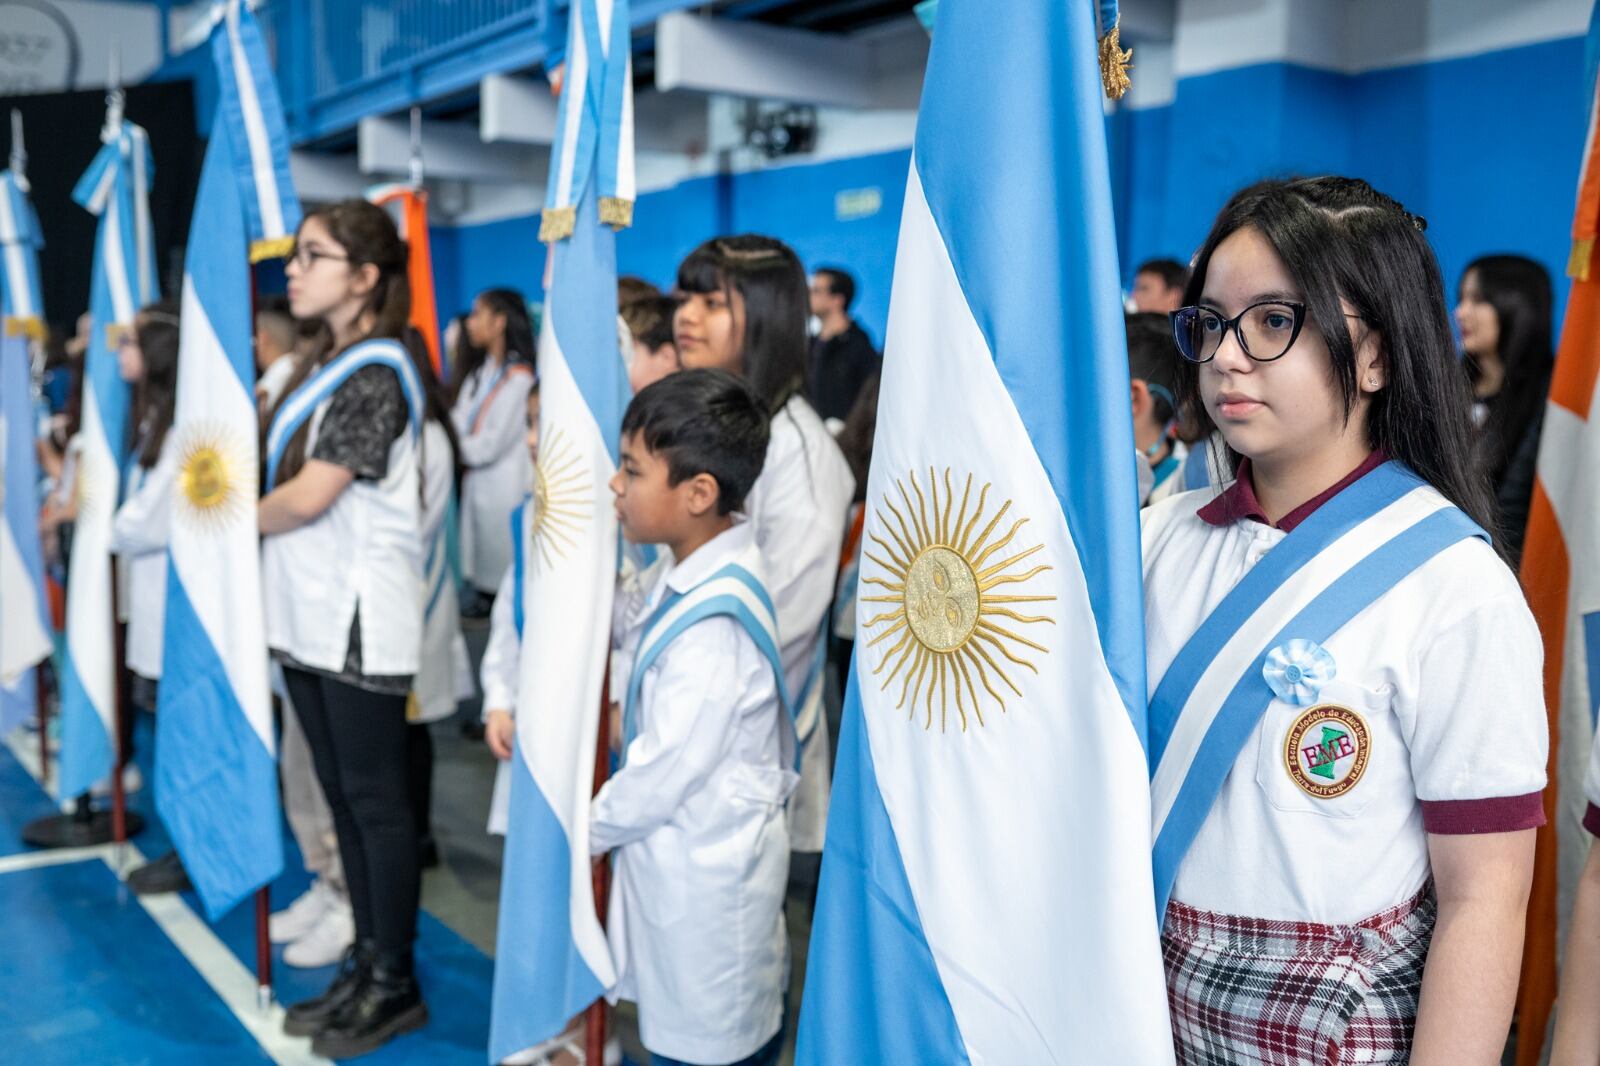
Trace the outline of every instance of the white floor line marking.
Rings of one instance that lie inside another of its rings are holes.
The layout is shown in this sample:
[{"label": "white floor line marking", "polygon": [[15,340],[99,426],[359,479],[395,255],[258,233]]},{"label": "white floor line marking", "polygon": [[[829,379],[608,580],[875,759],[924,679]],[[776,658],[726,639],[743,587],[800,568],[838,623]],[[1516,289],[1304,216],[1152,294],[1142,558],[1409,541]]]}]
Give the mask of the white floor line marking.
[{"label": "white floor line marking", "polygon": [[99,859],[109,861],[111,845],[66,848],[23,853],[0,857],[0,875],[18,871]]},{"label": "white floor line marking", "polygon": [[[285,1010],[277,1002],[265,1013],[258,1007],[256,977],[179,894],[134,897],[262,1048],[279,1066],[328,1066],[329,1060],[310,1053],[310,1038],[289,1037],[282,1032]],[[124,869],[118,870],[114,860],[116,845],[28,854],[0,860],[0,865],[9,861],[39,858],[63,862],[100,857],[119,879],[146,861],[140,849],[131,842],[123,846]],[[40,781],[36,739],[19,732],[5,738],[6,746],[35,781]],[[68,851],[89,853],[74,859],[64,857]],[[35,866],[51,865],[40,860]]]}]

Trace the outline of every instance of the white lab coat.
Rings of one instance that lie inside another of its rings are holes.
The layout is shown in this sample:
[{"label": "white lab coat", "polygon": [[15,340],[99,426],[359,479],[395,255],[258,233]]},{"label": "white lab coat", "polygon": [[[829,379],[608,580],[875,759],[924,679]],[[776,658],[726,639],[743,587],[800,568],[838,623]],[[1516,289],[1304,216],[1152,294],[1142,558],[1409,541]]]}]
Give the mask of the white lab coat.
[{"label": "white lab coat", "polygon": [[487,362],[465,380],[452,413],[461,447],[461,461],[466,470],[463,480],[461,506],[461,553],[464,578],[483,592],[494,590],[511,559],[510,513],[532,488],[533,468],[526,446],[527,396],[535,381],[527,364],[498,365]]},{"label": "white lab coat", "polygon": [[170,432],[164,442],[155,465],[147,469],[135,463],[131,465],[126,497],[114,516],[111,550],[121,558],[121,605],[127,626],[125,652],[127,669],[150,680],[159,680],[162,672],[164,613],[168,571],[167,548],[169,541],[177,452]]},{"label": "white lab coat", "polygon": [[437,422],[428,421],[423,429],[423,511],[422,542],[425,550],[423,640],[419,664],[413,685],[416,697],[414,721],[426,723],[440,720],[454,713],[460,700],[470,698],[473,693],[470,662],[460,623],[460,613],[454,577],[449,571],[444,526],[453,489],[454,467],[447,433]]},{"label": "white lab coat", "polygon": [[834,597],[841,552],[855,486],[854,478],[838,444],[809,404],[797,394],[774,418],[763,470],[745,504],[766,569],[766,582],[777,609],[781,651],[789,692],[802,721],[814,716],[816,723],[803,750],[801,780],[790,807],[790,830],[795,851],[822,851],[830,785],[830,741],[820,705],[821,685],[812,690],[810,706],[803,706],[824,618]]},{"label": "white lab coat", "polygon": [[[501,710],[515,714],[520,665],[520,638],[515,625],[514,610],[515,566],[508,566],[499,585],[491,611],[489,636],[480,665],[480,681],[483,693],[482,712],[485,720],[490,711]],[[510,783],[508,762],[500,761],[496,770],[487,829],[492,834],[505,835],[508,826]]]},{"label": "white lab coat", "polygon": [[[625,763],[596,796],[591,809],[591,849],[596,855],[616,848],[607,931],[619,978],[611,997],[632,999],[638,1003],[641,1042],[653,1053],[697,1063],[732,1063],[761,1049],[781,1028],[788,951],[782,909],[788,873],[789,844],[784,805],[797,776],[783,765],[784,728],[773,669],[739,622],[718,615],[689,627],[661,652],[644,673],[636,715],[637,735],[627,749]],[[686,591],[720,568],[736,561],[760,574],[752,527],[742,523],[712,539],[680,564],[661,566],[643,594],[618,604],[621,645],[632,662],[644,624],[667,590]]]}]

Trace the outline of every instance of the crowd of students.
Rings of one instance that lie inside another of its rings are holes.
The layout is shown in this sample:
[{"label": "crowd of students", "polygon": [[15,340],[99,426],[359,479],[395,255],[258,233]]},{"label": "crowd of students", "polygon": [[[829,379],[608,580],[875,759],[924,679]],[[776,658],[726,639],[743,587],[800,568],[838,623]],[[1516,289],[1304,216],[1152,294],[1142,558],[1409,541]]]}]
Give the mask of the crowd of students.
[{"label": "crowd of students", "polygon": [[[1459,277],[1453,313],[1421,220],[1361,180],[1317,178],[1255,184],[1232,197],[1190,265],[1160,259],[1139,267],[1127,321],[1132,423],[1143,503],[1146,630],[1151,699],[1222,609],[1271,577],[1258,608],[1313,603],[1356,570],[1361,537],[1437,515],[1460,531],[1352,609],[1319,643],[1296,647],[1173,877],[1162,939],[1180,1062],[1496,1062],[1510,1027],[1547,751],[1540,640],[1515,577],[1553,359],[1551,279],[1535,261],[1511,254],[1478,258]],[[641,1039],[657,1063],[775,1063],[785,1026],[788,953],[782,909],[790,852],[821,849],[831,771],[822,664],[848,665],[877,394],[877,353],[849,316],[854,282],[841,270],[806,271],[782,241],[742,235],[708,240],[682,261],[670,296],[628,280],[619,295],[620,350],[632,388],[612,490],[624,539],[662,548],[653,564],[625,555],[613,625],[618,769],[593,801],[590,845],[616,863],[608,935],[626,959],[620,994],[638,1001]],[[383,211],[354,200],[308,214],[288,266],[288,303],[257,315],[266,476],[259,508],[268,639],[284,696],[283,785],[289,816],[315,884],[272,923],[303,964],[341,963],[325,994],[289,1008],[286,1027],[332,1058],[361,1054],[427,1020],[412,963],[421,869],[429,857],[427,728],[472,690],[459,617],[488,614],[490,635],[481,666],[485,741],[501,761],[513,755],[520,637],[512,537],[527,534],[540,405],[532,325],[520,293],[490,289],[451,327],[454,375],[444,386],[410,327],[404,248]],[[115,531],[132,613],[127,660],[141,707],[159,683],[161,579],[178,322],[173,305],[147,307],[119,353],[135,397],[133,461]],[[1581,890],[1556,1041],[1558,1062],[1600,1058],[1600,860],[1593,860]],[[771,617],[713,611],[682,631],[660,632],[662,601],[696,603],[733,572]],[[457,605],[444,543],[457,488],[464,601]],[[1205,688],[1179,701],[1183,715],[1215,715]],[[58,502],[44,514],[51,532],[71,520]],[[70,450],[46,458],[70,482]],[[1600,805],[1600,753],[1589,788]]]}]

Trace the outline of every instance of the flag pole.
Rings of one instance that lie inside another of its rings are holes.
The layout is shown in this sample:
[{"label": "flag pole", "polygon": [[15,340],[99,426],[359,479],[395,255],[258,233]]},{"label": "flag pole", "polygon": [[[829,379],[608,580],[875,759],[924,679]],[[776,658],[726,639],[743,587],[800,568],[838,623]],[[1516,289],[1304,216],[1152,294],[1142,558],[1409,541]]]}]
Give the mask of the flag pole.
[{"label": "flag pole", "polygon": [[45,691],[43,662],[34,667],[36,678],[35,683],[36,711],[39,739],[39,759],[41,783],[47,786],[50,779],[50,757],[48,739],[48,701]]},{"label": "flag pole", "polygon": [[[263,1013],[270,1009],[273,999],[272,963],[269,929],[270,905],[269,885],[263,885],[255,892],[255,919],[257,998],[258,1007]],[[259,280],[253,263],[249,268],[251,301],[251,322],[253,331],[260,302]],[[259,435],[260,429],[259,423],[257,429]]]},{"label": "flag pole", "polygon": [[[610,766],[610,740],[609,736],[610,704],[609,694],[610,656],[609,651],[602,679],[601,706],[598,728],[594,774],[594,794],[598,793],[608,778]],[[587,1009],[585,1017],[585,1062],[591,1066],[602,1066],[606,1041],[607,1005],[603,995]],[[603,929],[606,917],[609,882],[609,860],[603,855],[592,859],[592,878],[597,916]]]}]

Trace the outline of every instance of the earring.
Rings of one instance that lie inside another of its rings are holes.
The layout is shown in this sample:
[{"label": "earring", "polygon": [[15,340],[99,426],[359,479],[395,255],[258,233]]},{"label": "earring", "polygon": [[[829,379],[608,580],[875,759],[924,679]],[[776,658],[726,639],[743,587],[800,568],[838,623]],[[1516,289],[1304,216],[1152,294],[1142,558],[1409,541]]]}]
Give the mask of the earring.
[{"label": "earring", "polygon": [[1367,383],[1370,388],[1376,389],[1378,387],[1379,383],[1376,377],[1369,377]]}]

